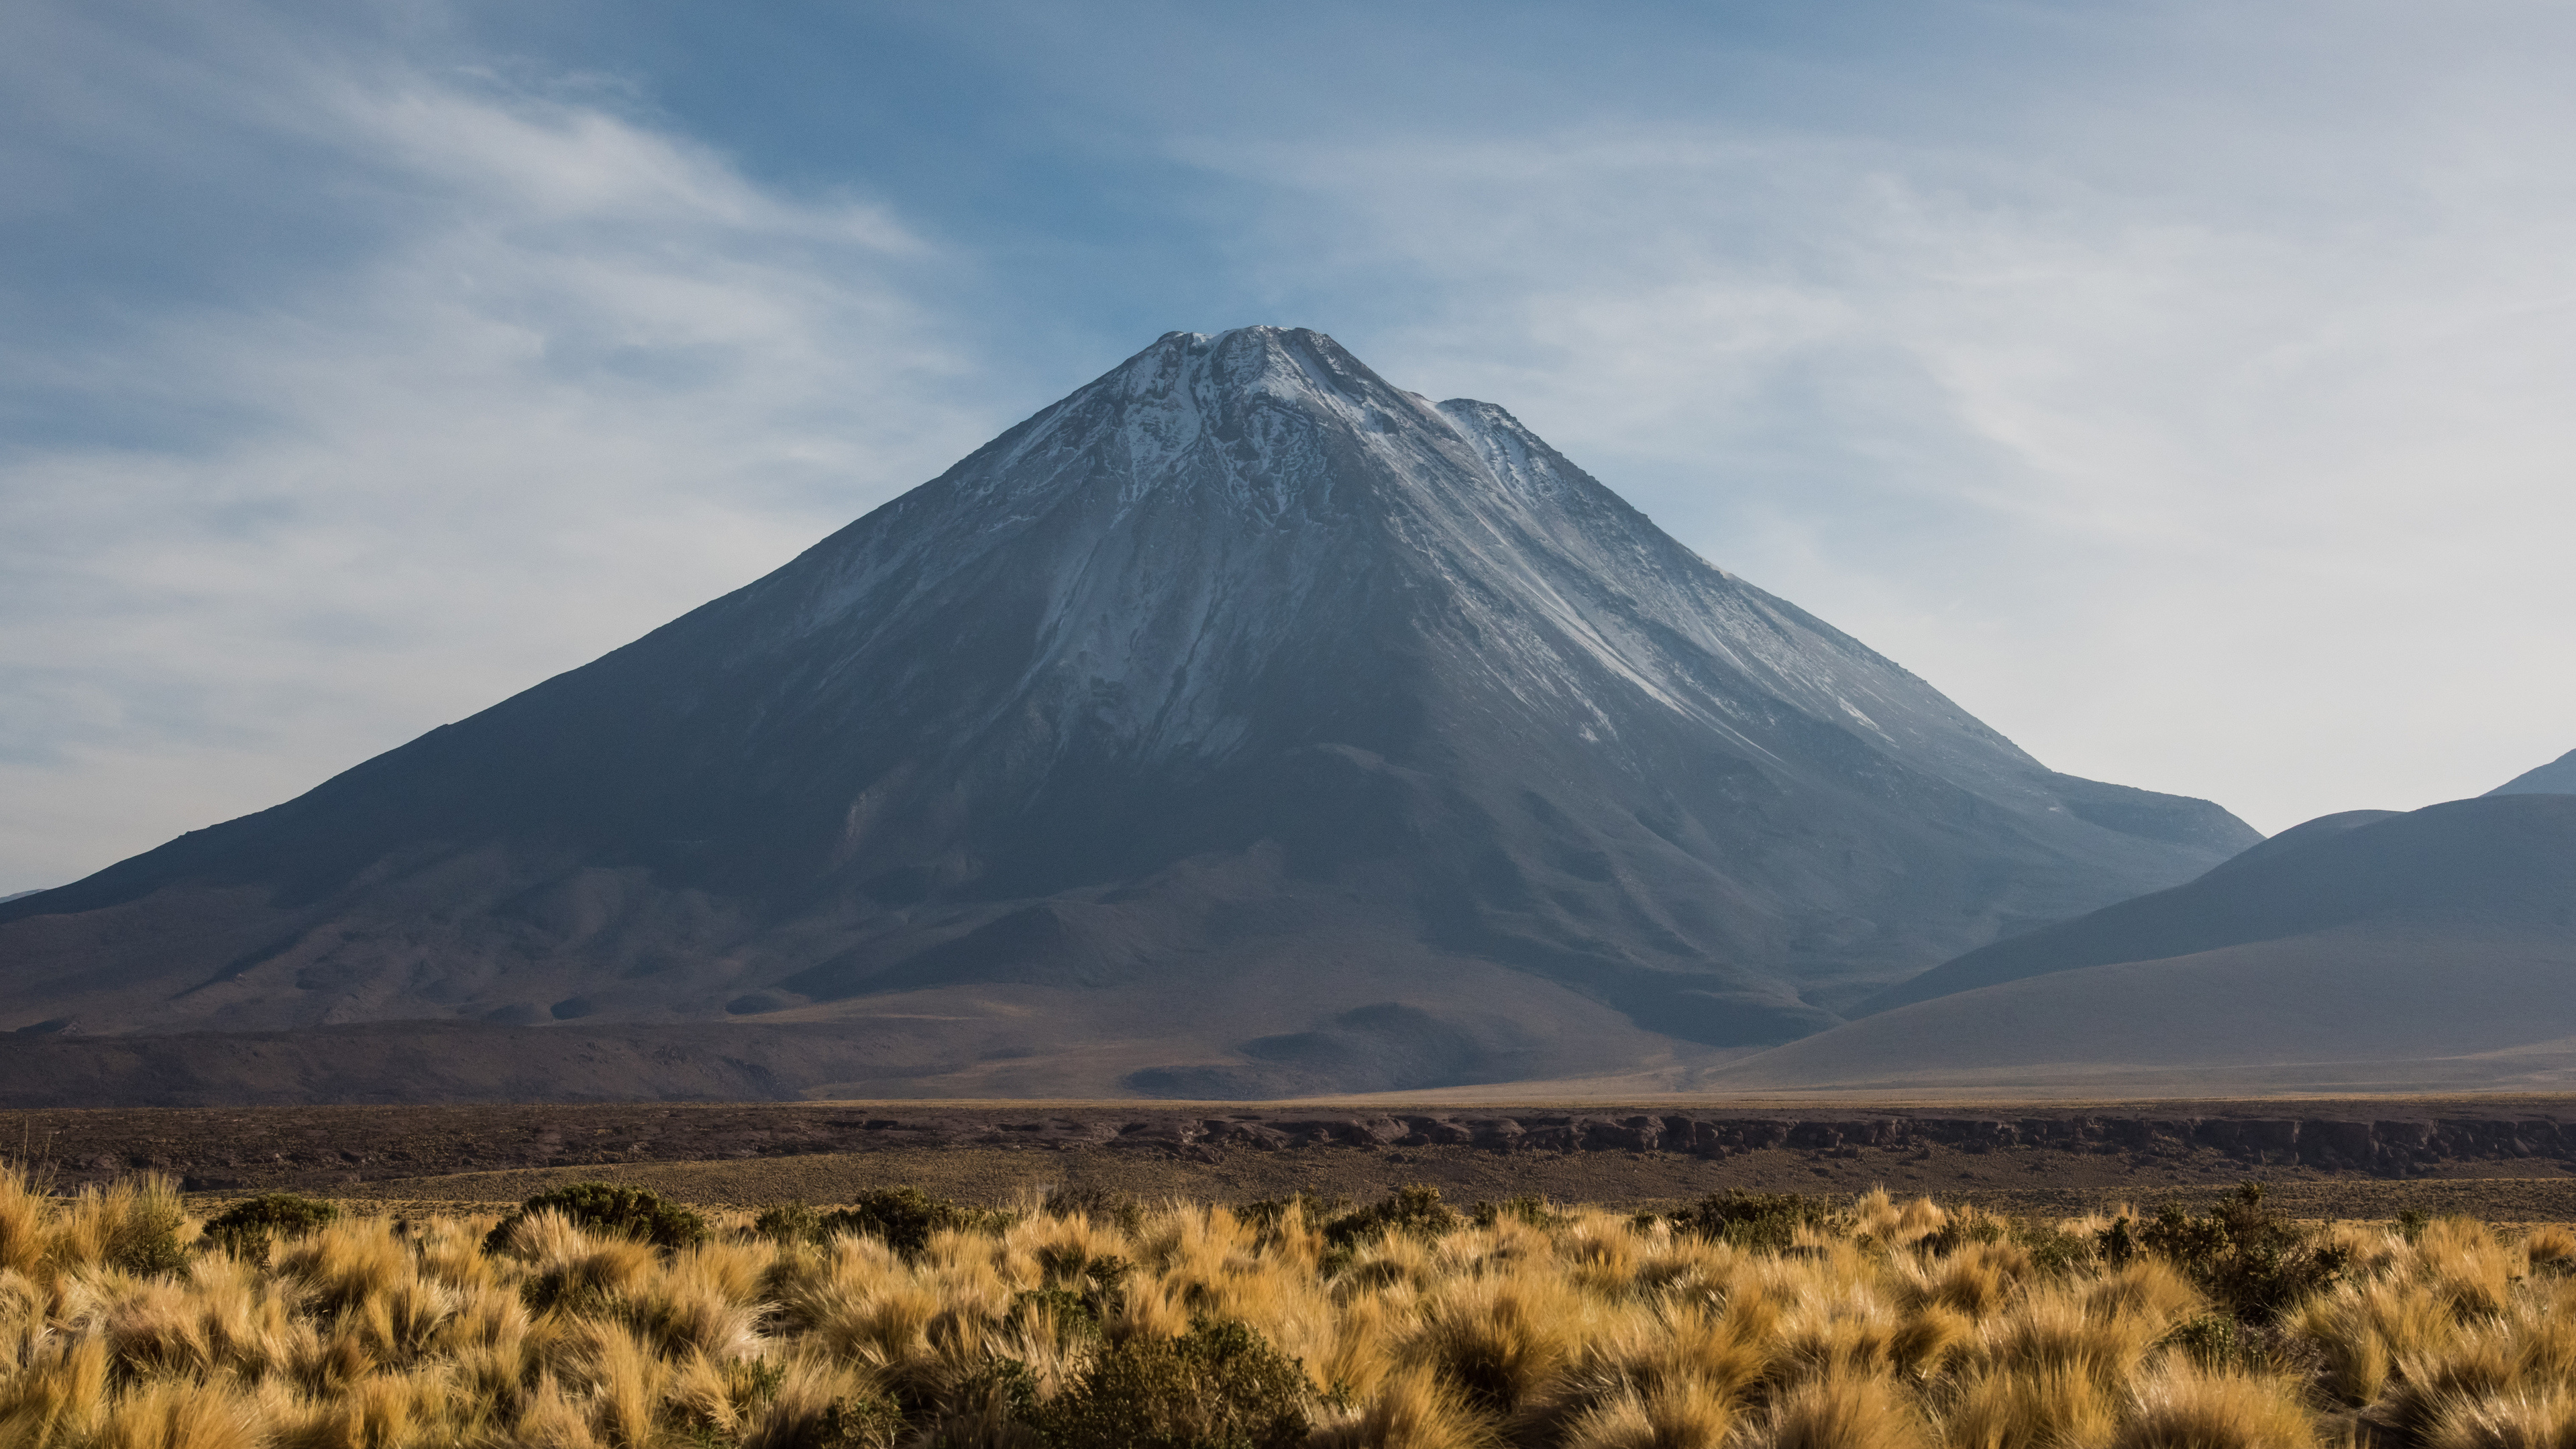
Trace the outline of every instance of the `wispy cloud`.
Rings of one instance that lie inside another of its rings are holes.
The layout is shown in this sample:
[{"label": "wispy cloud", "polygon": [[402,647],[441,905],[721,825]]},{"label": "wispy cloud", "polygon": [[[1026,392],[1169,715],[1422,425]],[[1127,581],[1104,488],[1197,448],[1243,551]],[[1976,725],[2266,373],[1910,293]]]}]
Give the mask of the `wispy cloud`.
[{"label": "wispy cloud", "polygon": [[[296,275],[233,294],[211,285],[121,323],[0,345],[10,390],[91,425],[24,429],[0,467],[0,890],[54,883],[180,832],[297,794],[324,774],[581,662],[781,562],[831,528],[935,471],[1001,421],[958,399],[961,360],[910,294],[945,263],[897,218],[861,200],[786,197],[748,183],[724,158],[604,104],[379,56],[286,45],[245,71],[240,50],[168,65],[160,88],[121,87],[58,112],[123,167],[292,167],[254,179],[281,199],[332,191],[331,215],[373,212],[385,223],[317,246]],[[55,33],[53,65],[107,63],[132,53],[97,33]],[[197,108],[221,115],[239,145],[207,154],[172,137]]]},{"label": "wispy cloud", "polygon": [[2576,457],[2576,175],[2563,162],[2576,20],[2546,7],[2333,3],[1759,7],[1309,6],[1290,27],[1202,5],[779,7],[755,15],[410,3],[332,12],[102,0],[0,9],[0,833],[0,890],[54,883],[188,828],[279,801],[361,758],[587,659],[764,570],[1170,326],[1323,325],[1403,385],[1505,403],[1703,552],[1886,650],[2061,769],[2215,797],[2269,829],[2333,808],[2417,804],[2481,789],[2576,744],[2570,461]]},{"label": "wispy cloud", "polygon": [[[2455,35],[2394,66],[2401,25],[2361,57],[2329,55],[2280,30],[2227,34],[2198,63],[2223,69],[2231,50],[2279,46],[2275,88],[2208,94],[2175,70],[2142,102],[2134,75],[2030,102],[2016,140],[1753,126],[1688,119],[1599,121],[1493,139],[1405,135],[1248,146],[1232,135],[1181,144],[1195,164],[1268,181],[1275,201],[1245,231],[1243,266],[1324,293],[1373,278],[1391,319],[1363,347],[1392,376],[1506,403],[1712,558],[1822,613],[1925,675],[2060,769],[2217,797],[2271,830],[2328,809],[2422,803],[2481,790],[2576,741],[2576,673],[2551,664],[2576,650],[2575,490],[2576,312],[2576,198],[2554,157],[2576,109],[2483,35]],[[2337,85],[2387,86],[2357,117]]]}]

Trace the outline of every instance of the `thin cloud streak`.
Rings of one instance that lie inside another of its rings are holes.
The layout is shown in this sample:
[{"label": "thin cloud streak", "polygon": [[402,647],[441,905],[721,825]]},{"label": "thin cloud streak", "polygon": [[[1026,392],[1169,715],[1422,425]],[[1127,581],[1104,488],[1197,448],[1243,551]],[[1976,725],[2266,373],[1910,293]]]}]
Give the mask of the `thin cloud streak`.
[{"label": "thin cloud streak", "polygon": [[[1190,150],[1198,164],[1272,178],[1280,200],[1247,231],[1245,267],[1330,292],[1333,277],[1404,277],[1417,316],[1357,342],[1394,376],[1505,402],[1715,560],[1806,604],[1908,664],[2059,768],[2218,798],[2268,830],[2335,808],[2419,804],[2479,791],[2563,749],[2576,716],[2576,675],[2562,669],[2576,580],[2560,563],[2576,504],[2565,483],[2576,423],[2556,401],[2576,388],[2576,336],[2565,327],[2572,198],[2525,181],[2572,114],[2516,131],[2531,153],[2464,155],[2414,139],[2384,173],[2290,215],[2248,215],[2236,197],[2270,163],[2255,132],[2202,194],[2135,196],[2115,165],[2073,174],[1995,154],[1680,126],[1593,127],[1550,140]],[[2197,118],[2194,132],[2222,133],[2242,115]]]},{"label": "thin cloud streak", "polygon": [[57,883],[202,824],[277,803],[337,769],[578,664],[777,565],[840,523],[935,471],[998,424],[957,389],[968,368],[912,294],[941,261],[879,207],[766,195],[711,154],[613,113],[464,77],[378,66],[355,70],[338,65],[241,77],[242,107],[330,162],[312,184],[381,193],[420,219],[257,304],[166,308],[94,356],[12,354],[4,365],[105,414],[178,404],[211,423],[166,446],[23,446],[0,462],[0,607],[12,621],[0,666],[0,891]]},{"label": "thin cloud streak", "polygon": [[[1197,7],[938,7],[886,25],[819,10],[684,37],[842,35],[833,66],[932,67],[905,95],[972,99],[983,156],[874,111],[766,104],[737,78],[782,73],[749,50],[709,69],[721,116],[661,111],[650,44],[603,73],[588,58],[477,40],[478,11],[431,3],[332,21],[251,7],[20,7],[0,20],[0,339],[0,888],[57,884],[183,830],[289,798],[333,771],[594,656],[754,576],[1170,327],[1277,321],[1328,328],[1402,385],[1507,405],[1713,560],[1797,600],[1903,662],[2061,770],[2212,797],[2270,830],[2334,808],[2412,805],[2480,790],[2576,744],[2568,571],[2576,176],[2559,156],[2573,23],[2537,6],[2426,12],[2396,5],[1882,6],[1737,31],[1683,6],[1621,26],[1540,9],[1317,8],[1256,46],[1235,19]],[[601,9],[570,31],[657,24]]]}]

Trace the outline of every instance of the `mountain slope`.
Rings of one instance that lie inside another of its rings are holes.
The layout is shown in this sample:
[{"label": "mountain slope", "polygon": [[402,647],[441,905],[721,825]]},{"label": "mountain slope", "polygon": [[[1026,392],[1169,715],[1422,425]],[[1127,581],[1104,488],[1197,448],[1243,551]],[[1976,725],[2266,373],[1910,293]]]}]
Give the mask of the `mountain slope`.
[{"label": "mountain slope", "polygon": [[607,656],[351,770],[305,795],[0,909],[0,1015],[87,1031],[248,1031],[395,1019],[821,1021],[954,1044],[952,1073],[981,1060],[1047,1060],[1025,1089],[1330,1086],[1372,1053],[1332,1047],[1286,1062],[1263,1042],[1427,1013],[1432,1022],[1393,1055],[1429,1081],[1589,1069],[1673,1046],[1776,1042],[1832,1023],[1831,1005],[2011,929],[2188,878],[2257,838],[2215,805],[2054,775],[1909,673],[1811,616],[1702,562],[1495,406],[1402,393],[1319,333],[1259,328],[1170,336],[774,573]]},{"label": "mountain slope", "polygon": [[2567,1091],[2576,1078],[2576,938],[2344,927],[2283,941],[2249,943],[2164,959],[2081,968],[1986,987],[1894,1009],[1696,1075],[1695,1090],[1720,1096],[1858,1094],[1874,1098],[2184,1097],[2270,1094]]},{"label": "mountain slope", "polygon": [[2576,751],[2571,751],[2553,761],[2527,772],[2488,792],[2489,796],[2527,793],[2576,794]]},{"label": "mountain slope", "polygon": [[2576,1030],[2576,796],[2516,795],[2450,802],[2405,814],[2369,811],[2326,817],[2280,835],[2192,882],[1969,953],[1865,1004],[1876,1014],[1719,1070],[1709,1087],[1802,1089],[1860,1084],[2002,1088],[2123,1078],[2133,1088],[2167,1089],[2220,1068],[2281,1088],[2377,1090],[2511,1086],[2528,1078],[2538,1051],[2555,1071],[2576,1063],[2558,1042]]},{"label": "mountain slope", "polygon": [[2189,884],[2126,902],[1973,951],[1874,996],[1854,1010],[1861,1015],[2032,976],[2120,962],[2159,959],[2349,927],[2436,932],[2449,926],[2515,932],[2563,929],[2576,894],[2576,801],[2484,797],[2411,812],[2355,811],[2318,818],[2253,847]]}]

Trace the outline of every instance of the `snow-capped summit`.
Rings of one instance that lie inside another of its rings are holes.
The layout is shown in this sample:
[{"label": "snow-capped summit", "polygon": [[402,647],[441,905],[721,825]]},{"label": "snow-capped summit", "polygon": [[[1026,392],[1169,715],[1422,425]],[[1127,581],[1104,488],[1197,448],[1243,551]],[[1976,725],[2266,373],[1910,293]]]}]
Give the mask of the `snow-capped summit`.
[{"label": "snow-capped summit", "polygon": [[75,885],[0,909],[0,1009],[102,1029],[245,1029],[381,1019],[835,1021],[900,1046],[886,1079],[956,1088],[1228,1095],[1608,1070],[1683,1044],[1774,1041],[1833,1022],[1833,1007],[2013,928],[2184,880],[2256,838],[2217,806],[2054,775],[1898,665],[1694,555],[1494,404],[1405,393],[1318,332],[1263,327],[1172,334],[764,578],[596,661],[368,763],[283,806],[190,836]]}]

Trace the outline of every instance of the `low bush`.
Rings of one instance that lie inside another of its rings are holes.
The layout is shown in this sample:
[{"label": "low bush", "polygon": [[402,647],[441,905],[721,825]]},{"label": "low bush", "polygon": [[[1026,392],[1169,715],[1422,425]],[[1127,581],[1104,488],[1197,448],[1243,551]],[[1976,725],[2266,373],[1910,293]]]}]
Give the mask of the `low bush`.
[{"label": "low bush", "polygon": [[668,1250],[694,1246],[706,1240],[708,1226],[696,1211],[668,1203],[650,1189],[594,1182],[573,1184],[533,1196],[491,1230],[485,1241],[486,1252],[505,1252],[522,1221],[538,1212],[553,1212],[591,1233],[621,1236]]},{"label": "low bush", "polygon": [[1392,1231],[1427,1240],[1436,1239],[1456,1230],[1465,1220],[1443,1202],[1439,1188],[1424,1184],[1406,1184],[1378,1202],[1334,1217],[1324,1223],[1322,1230],[1328,1246],[1348,1249]]},{"label": "low bush", "polygon": [[1104,1315],[1104,1303],[1094,1294],[1059,1288],[1035,1288],[1016,1293],[1005,1319],[1009,1325],[1026,1329],[1034,1326],[1042,1318],[1050,1321],[1058,1335],[1080,1338],[1098,1337]]},{"label": "low bush", "polygon": [[[1041,1314],[1051,1317],[1060,1332],[1081,1336],[1095,1336],[1124,1303],[1124,1286],[1134,1269],[1125,1259],[1113,1255],[1087,1260],[1077,1271],[1050,1273],[1066,1281],[1066,1287],[1043,1286],[1015,1294],[1008,1320],[1024,1324]],[[1043,1268],[1048,1255],[1042,1252],[1038,1255]]]},{"label": "low bush", "polygon": [[2129,1217],[2121,1216],[2097,1233],[2095,1240],[2096,1256],[2105,1264],[2116,1269],[2127,1266],[2143,1249]]},{"label": "low bush", "polygon": [[1542,1195],[1522,1194],[1496,1202],[1479,1201],[1470,1208],[1469,1219],[1476,1227],[1490,1229],[1503,1220],[1513,1221],[1544,1230],[1560,1226],[1566,1219]]},{"label": "low bush", "polygon": [[1936,1258],[1946,1257],[1964,1248],[2003,1241],[2013,1236],[2013,1224],[2004,1218],[1979,1210],[1972,1205],[1963,1205],[1950,1213],[1942,1225],[1916,1242],[1916,1250],[1925,1256]]},{"label": "low bush", "polygon": [[2062,1277],[2092,1265],[2098,1260],[2099,1244],[2095,1235],[2067,1232],[2040,1225],[2032,1225],[2010,1236],[2030,1253],[2034,1269],[2047,1276]]},{"label": "low bush", "polygon": [[1007,1220],[1004,1215],[929,1196],[908,1185],[867,1192],[845,1207],[823,1211],[798,1200],[774,1205],[757,1214],[751,1228],[753,1235],[777,1242],[820,1242],[843,1235],[875,1238],[906,1257],[918,1255],[937,1232],[997,1227]]},{"label": "low bush", "polygon": [[[890,1449],[902,1439],[906,1424],[892,1401],[875,1394],[853,1394],[809,1406],[798,1405],[766,1416],[752,1436],[742,1441],[743,1449]],[[716,1434],[700,1434],[697,1441],[712,1448],[734,1442]]]},{"label": "low bush", "polygon": [[1052,1449],[1290,1449],[1307,1441],[1312,1389],[1300,1365],[1241,1323],[1202,1321],[1177,1340],[1139,1334],[1102,1350],[1073,1387],[1035,1414]]},{"label": "low bush", "polygon": [[216,1248],[238,1258],[262,1258],[272,1241],[293,1241],[335,1220],[340,1215],[334,1204],[290,1193],[273,1193],[237,1202],[206,1222],[205,1237]]},{"label": "low bush", "polygon": [[900,1255],[914,1257],[925,1249],[934,1233],[999,1226],[1004,1218],[999,1214],[927,1195],[909,1185],[868,1192],[844,1208],[822,1213],[816,1218],[815,1236],[825,1239],[842,1234],[877,1238]]},{"label": "low bush", "polygon": [[1669,1216],[1675,1230],[1725,1242],[1743,1249],[1776,1252],[1790,1247],[1799,1228],[1824,1224],[1832,1214],[1824,1200],[1793,1194],[1754,1194],[1731,1190],[1722,1194],[1711,1194],[1690,1207]]},{"label": "low bush", "polygon": [[2167,1335],[2165,1342],[2205,1368],[2216,1370],[2237,1368],[2247,1360],[2251,1344],[2236,1319],[2225,1314],[2202,1314],[2183,1323]]},{"label": "low bush", "polygon": [[1059,1186],[1047,1193],[1039,1210],[1042,1215],[1055,1218],[1083,1217],[1095,1222],[1115,1226],[1131,1232],[1144,1215],[1145,1206],[1131,1196],[1094,1187]]},{"label": "low bush", "polygon": [[2265,1208],[2263,1186],[2249,1181],[2207,1213],[2196,1217],[2170,1203],[2138,1234],[2142,1246],[2166,1258],[2240,1320],[2250,1324],[2270,1323],[2294,1302],[2332,1286],[2350,1265],[2349,1250]]},{"label": "low bush", "polygon": [[65,1227],[71,1243],[111,1268],[146,1276],[175,1272],[185,1266],[189,1258],[178,1237],[186,1217],[176,1186],[166,1177],[154,1174],[114,1182],[105,1188],[85,1188],[72,1198]]},{"label": "low bush", "polygon": [[1235,1207],[1232,1211],[1239,1220],[1266,1234],[1275,1233],[1283,1226],[1292,1210],[1296,1210],[1309,1226],[1320,1226],[1347,1210],[1349,1205],[1346,1199],[1329,1198],[1302,1191],[1286,1197],[1256,1200]]},{"label": "low bush", "polygon": [[821,1216],[815,1208],[799,1199],[770,1205],[756,1215],[750,1230],[754,1236],[781,1244],[818,1240]]}]

